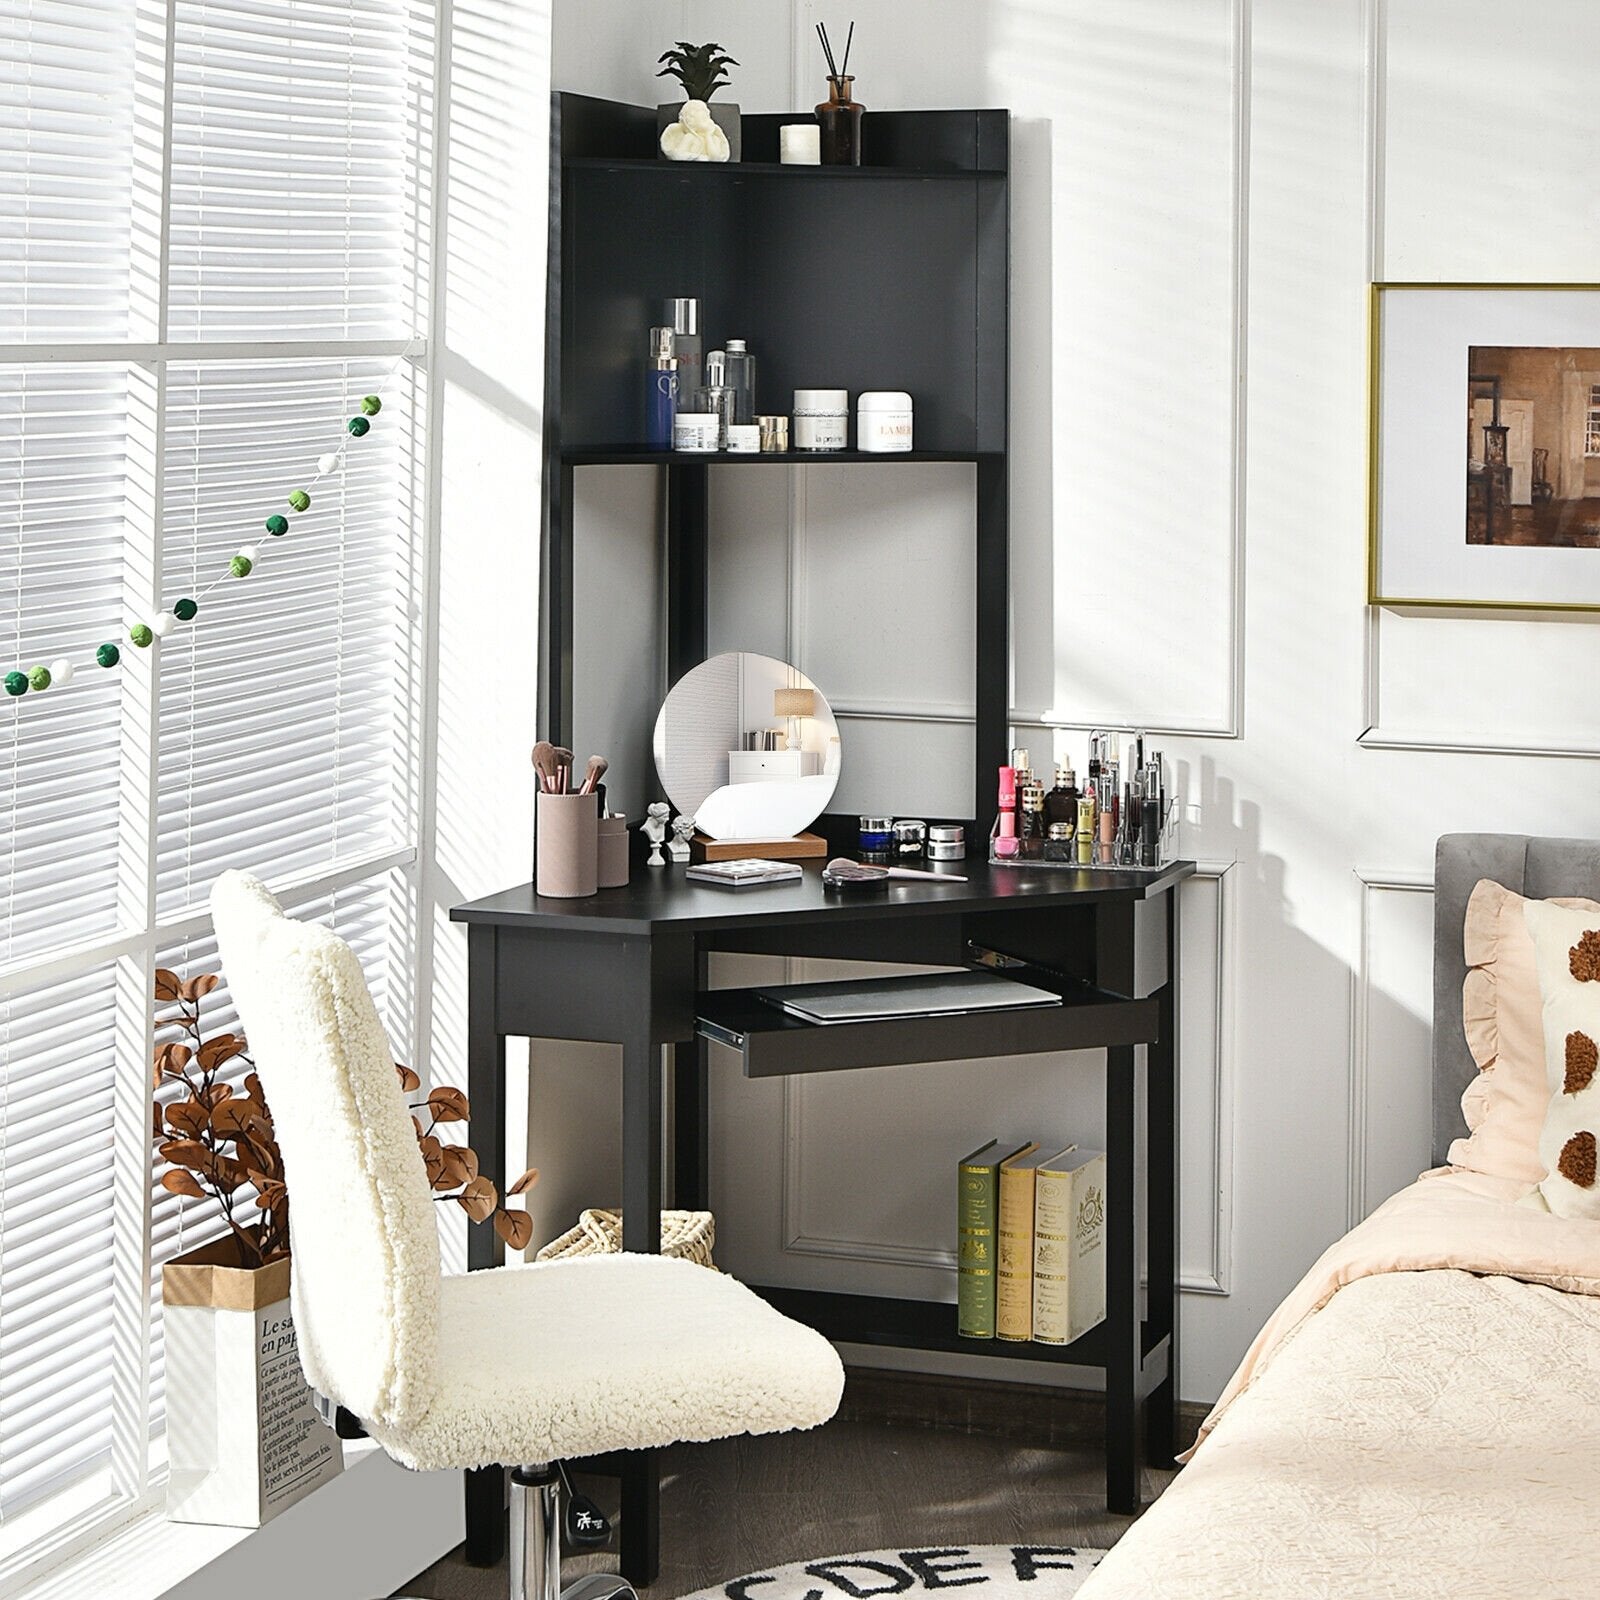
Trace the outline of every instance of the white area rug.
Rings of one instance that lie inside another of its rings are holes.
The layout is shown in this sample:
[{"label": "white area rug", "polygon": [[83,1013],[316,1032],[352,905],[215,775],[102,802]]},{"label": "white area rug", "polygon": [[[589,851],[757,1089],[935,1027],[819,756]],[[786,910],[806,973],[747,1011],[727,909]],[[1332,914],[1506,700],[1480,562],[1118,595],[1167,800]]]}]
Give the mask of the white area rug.
[{"label": "white area rug", "polygon": [[1082,1547],[1030,1545],[980,1545],[870,1551],[778,1566],[746,1575],[687,1597],[683,1600],[868,1600],[903,1595],[919,1600],[926,1591],[982,1587],[984,1594],[967,1596],[962,1600],[999,1600],[1000,1596],[1026,1597],[1030,1600],[1060,1600],[1075,1593],[1106,1552]]}]

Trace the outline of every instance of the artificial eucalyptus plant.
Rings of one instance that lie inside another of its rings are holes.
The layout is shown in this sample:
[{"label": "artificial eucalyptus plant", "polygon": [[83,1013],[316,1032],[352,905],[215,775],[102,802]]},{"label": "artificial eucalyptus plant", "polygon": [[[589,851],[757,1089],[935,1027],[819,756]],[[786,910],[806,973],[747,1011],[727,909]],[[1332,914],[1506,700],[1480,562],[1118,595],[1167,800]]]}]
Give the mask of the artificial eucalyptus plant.
[{"label": "artificial eucalyptus plant", "polygon": [[[200,1020],[201,1002],[221,981],[213,972],[186,979],[163,967],[154,974],[155,1023],[153,1132],[159,1154],[169,1167],[159,1181],[169,1193],[213,1202],[235,1241],[242,1267],[255,1268],[289,1253],[289,1195],[271,1113],[258,1076],[251,1069],[238,1084],[223,1076],[223,1068],[236,1060],[251,1068],[245,1037],[228,1031],[205,1037]],[[410,1106],[419,1149],[436,1201],[455,1201],[474,1224],[489,1220],[510,1249],[523,1250],[532,1238],[532,1221],[525,1211],[502,1208],[493,1182],[479,1172],[477,1155],[466,1145],[444,1143],[435,1132],[438,1125],[469,1120],[468,1098],[454,1087],[438,1087]],[[421,1090],[420,1079],[410,1067],[395,1065],[402,1089],[408,1096]],[[510,1186],[509,1195],[523,1195],[538,1179],[532,1168]],[[241,1224],[235,1212],[252,1198],[258,1217],[254,1226]]]},{"label": "artificial eucalyptus plant", "polygon": [[678,80],[688,100],[709,101],[717,89],[728,86],[731,80],[723,75],[725,67],[741,65],[738,61],[726,54],[719,43],[694,45],[684,41],[677,41],[674,48],[664,52],[657,61],[664,64],[655,76],[671,76]]}]

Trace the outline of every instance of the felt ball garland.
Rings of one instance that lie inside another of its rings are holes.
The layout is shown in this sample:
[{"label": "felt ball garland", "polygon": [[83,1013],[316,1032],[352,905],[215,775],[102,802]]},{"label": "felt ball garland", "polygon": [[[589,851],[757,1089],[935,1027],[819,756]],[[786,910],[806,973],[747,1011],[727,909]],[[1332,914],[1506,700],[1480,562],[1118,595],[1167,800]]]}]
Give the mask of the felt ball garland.
[{"label": "felt ball garland", "polygon": [[[193,622],[201,611],[198,597],[186,596],[175,601],[169,609],[159,609],[149,621],[135,619],[127,627],[127,640],[142,651],[173,635],[181,625]],[[48,663],[6,671],[0,681],[8,698],[66,687],[74,680],[75,668],[71,657],[61,656]],[[225,573],[197,592],[200,599],[219,582],[250,577],[260,560],[259,546],[246,543],[229,559]],[[361,397],[357,413],[349,417],[343,426],[350,439],[361,439],[371,432],[371,418],[382,412],[382,399],[374,393]],[[109,639],[95,647],[92,660],[105,670],[117,667],[122,659],[122,646]],[[334,473],[341,466],[345,444],[317,457],[315,477],[319,479]],[[290,533],[290,518],[276,511],[264,518],[265,533],[276,539]],[[305,487],[296,487],[286,494],[286,503],[296,515],[311,509],[312,496]],[[397,369],[412,349],[410,344],[395,363]]]}]

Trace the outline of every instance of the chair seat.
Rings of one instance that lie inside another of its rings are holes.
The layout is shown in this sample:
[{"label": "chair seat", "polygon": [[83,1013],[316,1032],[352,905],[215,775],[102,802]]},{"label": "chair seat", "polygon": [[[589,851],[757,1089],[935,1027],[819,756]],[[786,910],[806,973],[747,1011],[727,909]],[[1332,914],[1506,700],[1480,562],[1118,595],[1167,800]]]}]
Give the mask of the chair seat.
[{"label": "chair seat", "polygon": [[625,1254],[487,1270],[443,1279],[436,1396],[420,1422],[400,1430],[369,1424],[371,1435],[402,1464],[421,1471],[525,1463],[816,1426],[835,1413],[844,1375],[837,1353],[818,1333],[782,1315],[731,1277],[679,1259]]}]

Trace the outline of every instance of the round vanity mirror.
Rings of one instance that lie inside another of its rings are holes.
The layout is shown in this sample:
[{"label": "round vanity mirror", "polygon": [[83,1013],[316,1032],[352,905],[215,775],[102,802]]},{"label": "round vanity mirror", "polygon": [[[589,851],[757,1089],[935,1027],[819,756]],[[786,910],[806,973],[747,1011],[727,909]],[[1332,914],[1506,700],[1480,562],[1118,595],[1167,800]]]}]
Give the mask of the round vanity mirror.
[{"label": "round vanity mirror", "polygon": [[749,841],[791,838],[808,827],[827,808],[839,779],[841,752],[837,723],[825,698],[799,669],[772,658],[743,651],[717,655],[688,672],[668,693],[655,723],[653,748],[656,767],[667,796],[679,812],[693,817],[700,831],[712,839]]}]

